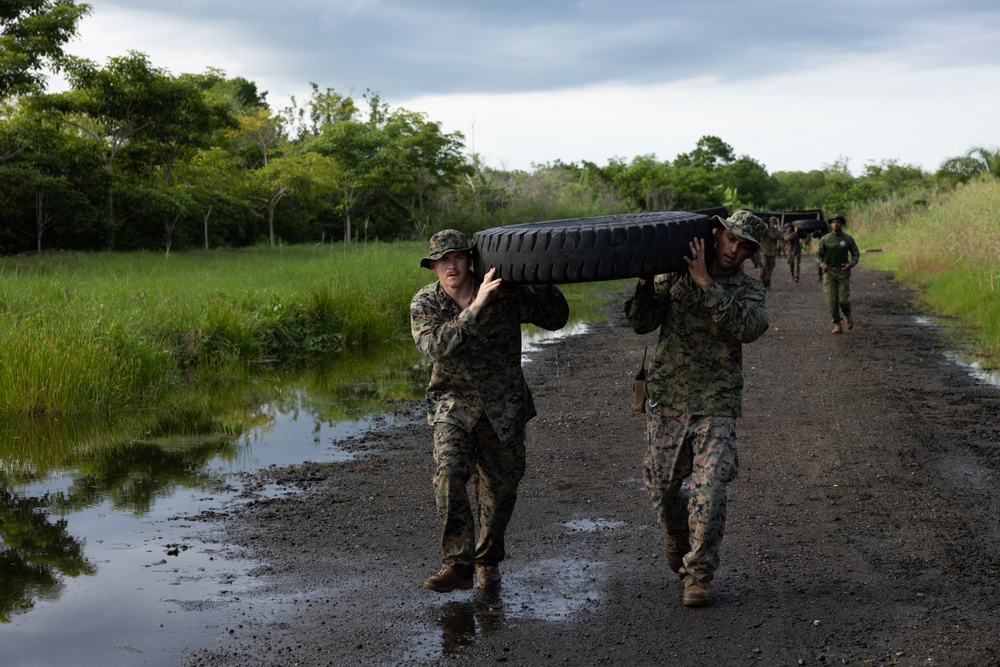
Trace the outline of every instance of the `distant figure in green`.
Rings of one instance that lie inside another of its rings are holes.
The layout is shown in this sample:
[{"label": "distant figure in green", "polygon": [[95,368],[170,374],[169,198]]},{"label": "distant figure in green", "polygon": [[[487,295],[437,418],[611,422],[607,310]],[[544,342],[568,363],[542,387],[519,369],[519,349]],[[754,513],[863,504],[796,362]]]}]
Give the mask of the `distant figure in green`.
[{"label": "distant figure in green", "polygon": [[633,297],[625,303],[625,312],[634,331],[640,335],[659,330],[655,354],[646,375],[647,411],[647,447],[643,462],[643,484],[657,511],[658,524],[666,531],[665,554],[669,568],[683,576],[682,604],[690,608],[712,604],[712,581],[718,565],[727,512],[727,485],[736,479],[739,469],[736,432],[737,419],[742,416],[743,346],[758,339],[768,328],[767,294],[760,280],[743,272],[742,264],[757,253],[766,229],[765,222],[747,210],[737,210],[726,219],[712,217],[714,240],[696,239],[690,243],[686,271],[640,278]]},{"label": "distant figure in green", "polygon": [[841,215],[836,215],[828,221],[831,231],[820,239],[816,253],[816,257],[823,280],[823,290],[833,323],[832,334],[843,334],[842,318],[846,324],[847,329],[853,329],[854,323],[851,312],[850,297],[850,277],[852,268],[858,264],[861,255],[853,237],[841,231],[847,220]]},{"label": "distant figure in green", "polygon": [[789,223],[783,235],[787,250],[787,261],[793,283],[798,283],[800,275],[801,243],[798,229]]},{"label": "distant figure in green", "polygon": [[[433,454],[437,468],[433,481],[436,505],[443,527],[441,546],[443,563],[439,571],[424,581],[424,588],[439,592],[473,588],[473,570],[480,588],[495,587],[502,581],[499,565],[505,558],[505,532],[515,506],[518,485],[525,471],[525,425],[537,413],[521,367],[521,323],[531,323],[548,330],[558,330],[567,323],[569,311],[565,296],[553,285],[536,285],[531,288],[503,283],[492,267],[479,282],[471,271],[472,245],[456,230],[442,230],[430,239],[429,254],[420,261],[421,266],[433,270],[439,280],[422,288],[410,302],[411,333],[419,350],[434,363],[427,391],[428,422],[434,427]],[[473,476],[479,523],[479,540],[475,541],[475,523],[466,485]]]},{"label": "distant figure in green", "polygon": [[782,239],[782,235],[778,225],[779,221],[777,217],[770,217],[762,238],[760,241],[761,251],[764,257],[764,263],[761,278],[763,284],[765,288],[769,289],[771,284],[771,280],[776,263],[776,258],[779,253],[779,249]]}]

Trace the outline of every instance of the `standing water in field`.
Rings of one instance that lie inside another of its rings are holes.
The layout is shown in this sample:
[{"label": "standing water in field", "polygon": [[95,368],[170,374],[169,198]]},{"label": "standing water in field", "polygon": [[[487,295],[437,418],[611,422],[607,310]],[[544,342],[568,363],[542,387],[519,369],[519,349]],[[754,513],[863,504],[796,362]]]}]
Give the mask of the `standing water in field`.
[{"label": "standing water in field", "polygon": [[[138,411],[105,419],[70,418],[8,421],[0,429],[0,665],[176,665],[182,651],[198,648],[226,622],[219,605],[203,604],[204,600],[222,602],[242,595],[237,583],[254,563],[227,559],[216,546],[202,542],[196,534],[205,526],[188,518],[233,509],[242,476],[273,466],[348,460],[358,455],[335,446],[342,439],[398,421],[420,417],[411,408],[424,391],[429,368],[408,340],[372,352],[341,355],[331,364],[295,374],[263,373],[253,378],[192,389],[182,402],[156,411]],[[525,339],[526,351],[542,343],[529,334]],[[569,326],[563,336],[585,330]]]},{"label": "standing water in field", "polygon": [[204,527],[185,518],[216,511],[237,496],[241,474],[308,461],[342,461],[354,455],[334,446],[341,439],[410,415],[396,416],[399,406],[409,406],[422,393],[427,373],[411,342],[402,342],[371,353],[344,355],[331,364],[293,375],[271,373],[232,383],[194,389],[180,403],[161,410],[139,411],[102,420],[81,417],[6,421],[0,428],[0,665],[175,665],[181,650],[198,646],[205,629],[221,622],[210,605],[194,608],[193,601],[238,597],[232,581],[251,564],[228,560],[191,534]]}]

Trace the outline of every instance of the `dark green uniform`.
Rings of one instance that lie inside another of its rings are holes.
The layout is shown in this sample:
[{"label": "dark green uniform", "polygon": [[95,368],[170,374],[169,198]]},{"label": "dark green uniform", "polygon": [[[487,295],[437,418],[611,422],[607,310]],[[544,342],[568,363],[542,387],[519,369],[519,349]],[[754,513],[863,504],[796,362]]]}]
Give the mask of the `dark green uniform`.
[{"label": "dark green uniform", "polygon": [[[514,508],[518,484],[525,470],[524,426],[537,413],[521,367],[521,323],[530,323],[552,331],[566,325],[569,305],[555,286],[523,287],[503,284],[476,318],[469,309],[461,309],[437,281],[421,289],[411,301],[411,332],[419,350],[434,363],[427,391],[428,420],[434,427],[434,455],[437,466],[434,482],[436,504],[443,526],[442,549],[444,563],[462,571],[470,571],[474,564],[495,565],[504,559],[504,533]],[[480,530],[478,545],[466,485],[474,473]]]},{"label": "dark green uniform", "polygon": [[823,275],[823,290],[833,324],[838,325],[843,317],[851,319],[850,290],[850,270],[843,267],[849,263],[856,265],[860,258],[860,252],[854,238],[840,230],[840,232],[827,234],[820,239],[816,254],[817,263],[821,265],[826,264],[827,268]]}]

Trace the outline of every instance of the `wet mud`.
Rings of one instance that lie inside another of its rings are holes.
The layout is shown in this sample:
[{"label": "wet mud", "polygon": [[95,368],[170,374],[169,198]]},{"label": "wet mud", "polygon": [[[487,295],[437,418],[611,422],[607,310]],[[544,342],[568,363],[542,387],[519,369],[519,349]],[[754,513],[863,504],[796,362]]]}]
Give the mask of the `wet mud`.
[{"label": "wet mud", "polygon": [[1000,392],[949,360],[952,341],[917,317],[923,313],[911,294],[884,274],[859,267],[852,282],[856,329],[832,336],[819,284],[808,272],[794,285],[780,262],[769,295],[771,330],[745,349],[744,418],[739,421],[740,477],[730,486],[729,521],[711,608],[689,609],[680,605],[680,584],[663,557],[663,537],[638,479],[644,444],[644,417],[631,412],[632,379],[655,335],[636,336],[618,314],[591,332],[544,346],[525,367],[540,410],[528,433],[528,467],[511,527],[501,588],[438,594],[422,589],[421,581],[438,568],[438,527],[431,490],[431,433],[415,406],[409,422],[336,444],[359,455],[355,460],[272,469],[249,481],[242,499],[227,511],[201,517],[206,537],[219,552],[244,553],[261,565],[232,584],[249,592],[225,599],[234,622],[204,631],[215,636],[211,648],[186,655],[186,666],[562,664],[573,665],[1000,665],[1000,492]]}]

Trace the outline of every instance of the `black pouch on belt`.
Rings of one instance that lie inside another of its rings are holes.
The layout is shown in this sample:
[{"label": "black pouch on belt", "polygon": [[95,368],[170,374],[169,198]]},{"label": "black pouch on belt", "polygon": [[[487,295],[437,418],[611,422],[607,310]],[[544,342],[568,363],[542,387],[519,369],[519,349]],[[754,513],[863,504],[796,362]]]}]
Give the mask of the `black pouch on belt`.
[{"label": "black pouch on belt", "polygon": [[646,413],[645,369],[645,361],[648,348],[644,349],[644,355],[641,367],[637,373],[633,382],[633,411],[637,413]]}]

